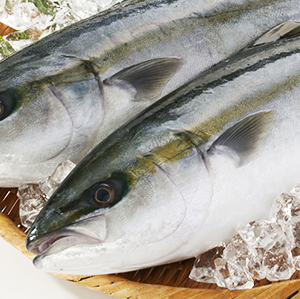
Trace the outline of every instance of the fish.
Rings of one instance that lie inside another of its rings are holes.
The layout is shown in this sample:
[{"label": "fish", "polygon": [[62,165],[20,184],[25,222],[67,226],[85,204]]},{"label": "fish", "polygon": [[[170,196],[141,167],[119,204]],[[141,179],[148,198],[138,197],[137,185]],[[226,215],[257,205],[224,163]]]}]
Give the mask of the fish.
[{"label": "fish", "polygon": [[[299,20],[299,3],[295,0],[265,0],[261,1],[245,0],[232,1],[184,0],[128,0],[114,6],[113,8],[61,30],[12,55],[0,63],[0,187],[15,187],[28,183],[36,183],[52,174],[58,164],[67,160],[77,163],[96,145],[128,120],[160,98],[185,83],[202,71],[245,47],[253,40],[277,24],[290,20]],[[152,82],[149,86],[144,82]]]},{"label": "fish", "polygon": [[57,189],[38,216],[27,236],[26,246],[29,251],[35,254],[34,265],[43,271],[89,275],[126,272],[194,257],[235,235],[239,226],[256,219],[268,219],[272,204],[278,195],[289,190],[300,181],[300,148],[299,103],[300,85],[300,23],[287,23],[280,25],[268,32],[239,53],[203,72],[197,77],[159,100],[110,135],[93,149],[73,170]]}]

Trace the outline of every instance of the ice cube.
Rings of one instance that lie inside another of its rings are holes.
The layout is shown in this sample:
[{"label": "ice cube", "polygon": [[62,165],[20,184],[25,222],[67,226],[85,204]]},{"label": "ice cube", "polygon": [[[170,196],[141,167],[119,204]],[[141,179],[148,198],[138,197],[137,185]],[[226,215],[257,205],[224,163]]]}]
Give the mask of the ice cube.
[{"label": "ice cube", "polygon": [[254,254],[254,252],[245,242],[241,242],[242,240],[243,239],[238,240],[235,239],[231,240],[230,241],[224,250],[223,254],[223,258],[226,259],[238,262],[242,267],[246,266],[247,260],[249,260],[250,255]]},{"label": "ice cube", "polygon": [[254,248],[262,248],[267,250],[273,247],[278,240],[284,239],[285,234],[280,225],[277,223],[262,219],[261,220],[257,220],[249,223],[245,225],[239,227],[238,231],[243,240],[250,246]]},{"label": "ice cube", "polygon": [[280,248],[273,247],[264,253],[263,261],[263,265],[265,269],[266,274],[266,278],[271,281],[289,279],[291,276],[295,271],[292,254],[290,248]]},{"label": "ice cube", "polygon": [[64,162],[59,164],[58,165],[52,175],[47,178],[44,180],[39,182],[39,185],[43,193],[45,193],[48,198],[50,198],[50,197],[57,188],[66,177],[73,169],[76,165],[70,161],[68,160]]},{"label": "ice cube", "polygon": [[272,207],[270,215],[271,220],[278,223],[283,225],[290,224],[291,220],[291,210],[294,199],[294,197],[290,195],[283,193],[277,198]]},{"label": "ice cube", "polygon": [[249,258],[248,266],[248,270],[251,275],[254,279],[260,280],[265,278],[266,276],[265,269],[262,264],[263,262],[263,258],[265,250],[261,248],[255,248],[255,254],[251,255]]},{"label": "ice cube", "polygon": [[218,258],[214,261],[216,269],[216,274],[215,278],[216,278],[217,285],[221,287],[225,287],[232,290],[239,289],[249,289],[254,286],[254,282],[249,272],[243,267],[234,261],[223,259],[225,258]]},{"label": "ice cube", "polygon": [[216,283],[215,276],[215,269],[214,260],[222,256],[223,251],[225,247],[225,243],[221,243],[220,245],[205,252],[197,257],[194,263],[194,265],[192,270],[190,274],[190,278],[194,280],[199,282],[210,283]]},{"label": "ice cube", "polygon": [[17,194],[19,198],[20,202],[20,210],[19,210],[21,222],[23,226],[30,228],[35,220],[38,214],[45,204],[47,200],[45,194],[42,192],[37,184],[26,184],[28,185],[23,185],[18,188],[18,192]]},{"label": "ice cube", "polygon": [[20,200],[20,211],[19,211],[22,224],[26,227],[30,228],[38,214],[45,204],[48,199],[64,179],[71,171],[76,165],[70,161],[66,161],[59,164],[52,175],[37,184],[29,184],[18,187],[18,196]]}]

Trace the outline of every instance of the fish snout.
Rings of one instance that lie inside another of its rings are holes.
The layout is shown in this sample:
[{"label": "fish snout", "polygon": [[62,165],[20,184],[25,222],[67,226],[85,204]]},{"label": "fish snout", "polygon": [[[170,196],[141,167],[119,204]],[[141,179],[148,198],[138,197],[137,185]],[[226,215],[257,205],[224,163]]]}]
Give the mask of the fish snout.
[{"label": "fish snout", "polygon": [[52,235],[48,235],[44,237],[39,237],[35,234],[31,234],[27,237],[26,242],[26,247],[28,251],[32,253],[37,255],[41,253],[47,249],[58,240],[66,237],[70,235],[66,232],[61,232],[63,233],[57,233]]},{"label": "fish snout", "polygon": [[34,227],[28,235],[26,241],[26,247],[28,251],[34,254],[38,255],[46,251],[47,251],[55,245],[57,250],[62,250],[67,247],[83,243],[87,244],[100,243],[105,240],[107,235],[106,220],[104,214],[99,216],[93,217],[83,220],[77,222],[64,227],[60,229],[43,235],[39,235]]}]

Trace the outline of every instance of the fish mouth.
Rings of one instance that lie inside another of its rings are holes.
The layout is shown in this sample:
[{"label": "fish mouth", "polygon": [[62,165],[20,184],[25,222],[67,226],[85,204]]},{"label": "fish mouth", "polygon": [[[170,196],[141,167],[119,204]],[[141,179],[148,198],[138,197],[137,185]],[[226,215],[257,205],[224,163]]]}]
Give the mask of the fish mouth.
[{"label": "fish mouth", "polygon": [[[59,233],[58,233],[48,236],[46,236],[39,240],[34,242],[27,245],[27,249],[32,253],[38,255],[44,252],[45,252],[51,247],[59,241],[63,239],[68,242],[68,247],[80,244],[85,244],[100,243],[103,241],[101,240],[90,236],[75,232],[71,231],[64,231]],[[61,246],[60,250],[64,249]]]},{"label": "fish mouth", "polygon": [[60,232],[62,233],[50,236],[46,236],[43,238],[35,242],[27,244],[27,250],[32,253],[37,255],[48,249],[49,247],[57,241],[63,238],[65,238],[72,235],[72,234],[65,232]]},{"label": "fish mouth", "polygon": [[[35,229],[27,236],[26,243],[26,247],[28,251],[34,254],[39,255],[51,251],[51,253],[61,251],[67,248],[80,244],[88,244],[103,243],[107,236],[106,220],[102,214],[101,216],[93,217],[89,219],[80,221],[69,226],[63,227],[51,232],[40,236],[35,233]],[[95,219],[97,221],[95,224]]]}]

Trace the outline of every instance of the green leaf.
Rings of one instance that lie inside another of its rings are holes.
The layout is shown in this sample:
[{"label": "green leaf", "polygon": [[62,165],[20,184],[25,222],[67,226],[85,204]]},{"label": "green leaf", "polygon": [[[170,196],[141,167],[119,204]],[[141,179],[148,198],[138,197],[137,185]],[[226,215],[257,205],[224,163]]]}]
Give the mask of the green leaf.
[{"label": "green leaf", "polygon": [[29,35],[28,31],[20,32],[16,32],[18,31],[11,33],[7,38],[7,39],[12,40],[20,40],[29,39]]},{"label": "green leaf", "polygon": [[6,41],[4,40],[2,36],[0,36],[0,53],[4,55],[6,57],[7,57],[14,53],[15,51],[11,45]]},{"label": "green leaf", "polygon": [[47,0],[28,0],[28,2],[30,2],[34,4],[42,13],[47,14],[54,15],[56,11],[55,7],[52,2],[51,2]]}]

